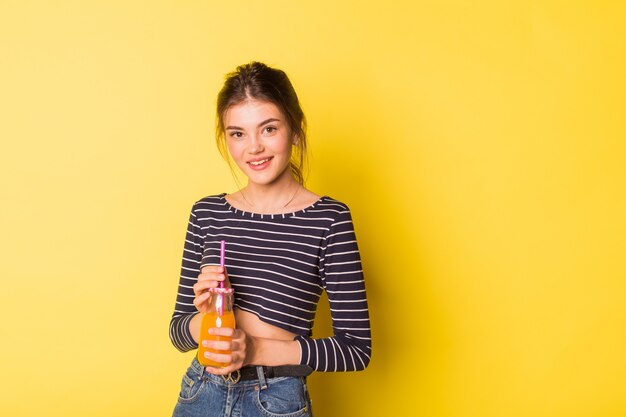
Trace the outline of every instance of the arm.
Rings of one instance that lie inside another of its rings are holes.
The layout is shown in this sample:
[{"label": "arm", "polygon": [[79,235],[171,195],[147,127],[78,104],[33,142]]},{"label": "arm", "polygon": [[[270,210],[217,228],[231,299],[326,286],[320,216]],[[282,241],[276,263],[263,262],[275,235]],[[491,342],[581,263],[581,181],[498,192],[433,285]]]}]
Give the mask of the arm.
[{"label": "arm", "polygon": [[308,365],[318,371],[352,371],[365,369],[369,363],[371,355],[371,336],[368,307],[359,252],[350,212],[346,207],[337,217],[327,234],[320,261],[320,271],[323,285],[328,295],[331,313],[334,337],[315,339],[299,336],[295,340],[300,344],[301,352],[300,363]]},{"label": "arm", "polygon": [[200,325],[200,316],[193,302],[195,295],[193,289],[193,285],[197,282],[197,278],[200,273],[200,267],[202,259],[203,243],[203,235],[197,218],[195,213],[196,205],[194,205],[191,212],[187,229],[184,247],[182,264],[175,309],[171,319],[169,333],[171,341],[177,349],[183,352],[189,351],[197,348],[197,342]]}]

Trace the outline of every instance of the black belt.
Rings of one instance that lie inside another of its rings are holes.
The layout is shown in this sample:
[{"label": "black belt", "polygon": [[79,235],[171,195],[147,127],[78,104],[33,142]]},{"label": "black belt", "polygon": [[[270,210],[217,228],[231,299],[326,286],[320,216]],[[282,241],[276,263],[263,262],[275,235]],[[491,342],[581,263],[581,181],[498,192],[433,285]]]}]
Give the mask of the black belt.
[{"label": "black belt", "polygon": [[[313,369],[307,365],[286,365],[282,366],[261,366],[265,378],[288,377],[305,377],[309,375],[313,372]],[[256,366],[245,366],[238,370],[234,371],[227,375],[222,376],[227,381],[235,383],[239,381],[251,380],[255,380],[259,378]]]}]

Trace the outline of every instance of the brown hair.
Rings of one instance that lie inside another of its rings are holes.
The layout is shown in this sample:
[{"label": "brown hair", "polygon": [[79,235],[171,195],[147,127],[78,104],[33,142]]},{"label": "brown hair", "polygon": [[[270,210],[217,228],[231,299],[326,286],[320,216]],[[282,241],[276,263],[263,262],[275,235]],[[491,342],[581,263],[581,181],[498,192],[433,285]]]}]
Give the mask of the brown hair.
[{"label": "brown hair", "polygon": [[303,171],[305,166],[307,145],[306,140],[306,119],[299,102],[296,92],[286,74],[281,70],[269,67],[261,62],[251,62],[251,63],[239,66],[234,72],[227,74],[224,84],[217,97],[217,108],[216,141],[221,154],[226,160],[230,161],[226,146],[224,119],[225,112],[232,106],[239,104],[249,99],[253,99],[270,102],[277,106],[284,115],[291,130],[297,138],[292,149],[290,168],[294,177],[300,184],[304,183]]}]

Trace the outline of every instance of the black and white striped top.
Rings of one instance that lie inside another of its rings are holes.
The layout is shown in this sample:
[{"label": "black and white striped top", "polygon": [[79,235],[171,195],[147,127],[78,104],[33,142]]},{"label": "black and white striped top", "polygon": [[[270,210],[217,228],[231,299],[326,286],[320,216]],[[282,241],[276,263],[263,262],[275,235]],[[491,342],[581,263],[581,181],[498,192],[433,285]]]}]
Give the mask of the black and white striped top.
[{"label": "black and white striped top", "polygon": [[[263,321],[297,334],[296,339],[301,345],[301,364],[307,364],[317,371],[343,371],[362,370],[368,365],[371,353],[371,339],[368,308],[359,252],[349,209],[345,204],[325,196],[307,208],[293,213],[269,215],[244,212],[233,207],[225,200],[225,193],[204,198],[194,204],[187,229],[177,301],[170,325],[170,336],[174,345],[183,352],[198,348],[189,331],[189,321],[197,312],[193,302],[193,286],[202,267],[211,264],[219,264],[220,240],[227,241],[225,262],[231,284],[235,291],[235,307],[255,314]],[[327,292],[331,312],[334,336],[312,340],[311,335],[317,303],[323,289]]]}]

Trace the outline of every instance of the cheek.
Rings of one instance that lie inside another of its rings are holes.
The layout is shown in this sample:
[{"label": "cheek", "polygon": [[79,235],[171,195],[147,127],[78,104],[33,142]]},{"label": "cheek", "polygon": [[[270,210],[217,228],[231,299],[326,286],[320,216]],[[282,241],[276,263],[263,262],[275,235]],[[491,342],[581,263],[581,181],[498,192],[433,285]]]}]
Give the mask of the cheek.
[{"label": "cheek", "polygon": [[241,146],[237,146],[237,144],[233,142],[227,142],[227,148],[228,152],[233,159],[239,159],[241,152],[240,147],[241,149]]},{"label": "cheek", "polygon": [[282,153],[287,154],[287,156],[290,156],[292,151],[292,142],[287,140],[285,141],[284,141],[279,145],[279,149],[277,149],[278,151]]}]

